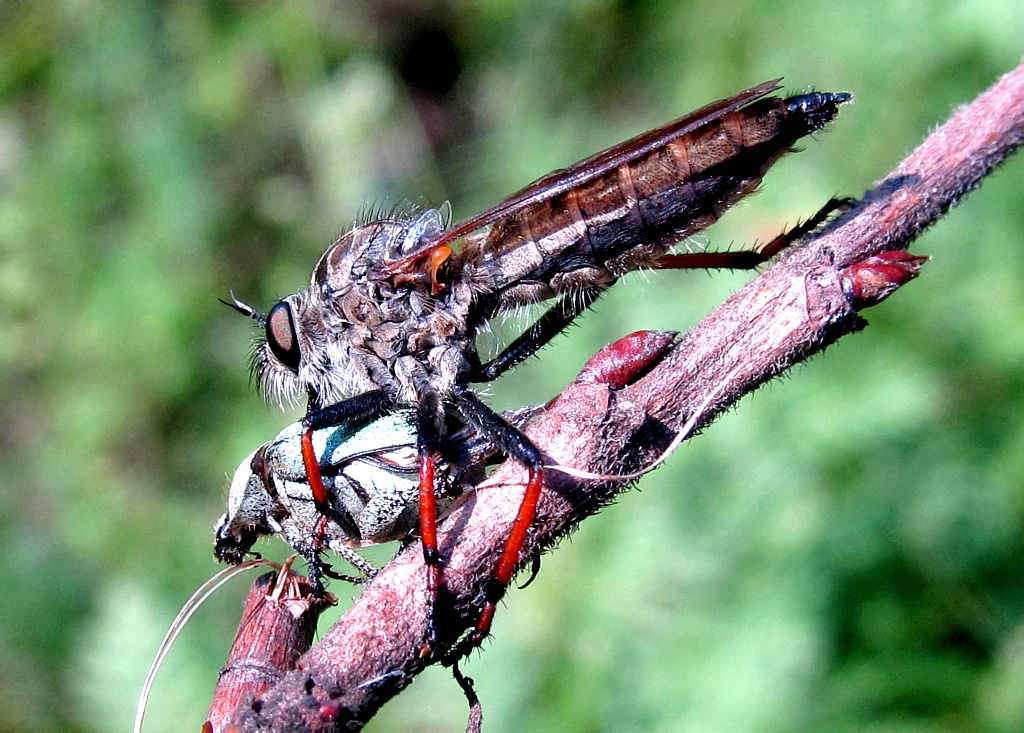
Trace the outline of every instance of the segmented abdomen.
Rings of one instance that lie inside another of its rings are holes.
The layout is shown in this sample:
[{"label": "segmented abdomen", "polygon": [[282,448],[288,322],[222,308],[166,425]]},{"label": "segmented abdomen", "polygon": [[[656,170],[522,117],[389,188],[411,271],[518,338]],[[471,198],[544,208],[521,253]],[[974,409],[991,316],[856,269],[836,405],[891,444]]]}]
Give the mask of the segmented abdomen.
[{"label": "segmented abdomen", "polygon": [[816,93],[782,99],[770,97],[725,114],[595,178],[544,201],[533,203],[465,239],[465,261],[468,275],[476,286],[494,293],[496,307],[539,301],[574,289],[606,286],[626,272],[650,262],[672,245],[711,225],[732,204],[755,189],[768,167],[791,148],[794,142],[830,121],[848,95]]}]

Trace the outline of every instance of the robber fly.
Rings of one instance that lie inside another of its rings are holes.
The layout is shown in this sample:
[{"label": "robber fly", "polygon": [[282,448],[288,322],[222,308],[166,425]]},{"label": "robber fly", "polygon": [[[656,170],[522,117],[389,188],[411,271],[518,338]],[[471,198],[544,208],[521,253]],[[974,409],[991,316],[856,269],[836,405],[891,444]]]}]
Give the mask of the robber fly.
[{"label": "robber fly", "polygon": [[[668,248],[713,223],[730,206],[756,188],[767,169],[799,140],[831,121],[850,94],[819,92],[781,98],[768,95],[780,88],[777,79],[748,89],[542,178],[488,210],[452,228],[436,210],[392,216],[355,226],[328,248],[314,268],[309,289],[283,298],[264,317],[237,300],[232,305],[261,324],[266,338],[255,347],[255,373],[266,396],[274,398],[305,393],[309,402],[301,439],[303,461],[318,512],[329,511],[328,494],[321,480],[311,438],[313,431],[356,418],[373,418],[402,407],[415,411],[420,531],[428,573],[428,594],[435,599],[442,575],[436,537],[435,469],[447,414],[473,426],[503,453],[523,464],[530,472],[524,497],[489,588],[472,640],[479,643],[488,633],[496,606],[520,562],[520,554],[543,484],[543,461],[539,450],[526,436],[483,403],[469,385],[490,381],[529,357],[561,331],[622,275],[637,268],[727,267],[750,268],[762,263],[782,246],[782,239],[756,252],[666,254]],[[481,362],[475,339],[492,317],[508,309],[553,298],[558,302],[492,360]]]}]

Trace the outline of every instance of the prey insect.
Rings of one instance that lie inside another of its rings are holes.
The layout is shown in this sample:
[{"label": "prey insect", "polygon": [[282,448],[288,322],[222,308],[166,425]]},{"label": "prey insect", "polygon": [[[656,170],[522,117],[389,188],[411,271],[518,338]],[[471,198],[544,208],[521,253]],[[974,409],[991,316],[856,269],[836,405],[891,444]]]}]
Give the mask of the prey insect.
[{"label": "prey insect", "polygon": [[[326,516],[331,508],[312,443],[315,431],[352,420],[370,420],[398,409],[411,409],[415,416],[419,522],[430,596],[436,599],[442,576],[436,534],[436,498],[441,437],[449,417],[471,425],[500,451],[528,468],[527,487],[469,643],[479,643],[488,633],[496,607],[523,559],[519,557],[544,483],[544,461],[538,447],[479,398],[469,385],[492,381],[536,352],[565,328],[622,275],[637,268],[753,268],[774,255],[789,241],[780,237],[757,251],[666,254],[671,246],[714,223],[726,209],[757,187],[766,170],[801,138],[827,125],[850,94],[819,92],[781,98],[768,95],[780,88],[776,80],[760,84],[544,177],[486,211],[452,228],[437,210],[391,216],[355,226],[327,249],[313,270],[309,289],[286,297],[263,316],[237,300],[233,305],[262,325],[266,339],[255,348],[255,374],[266,396],[279,400],[304,393],[309,401],[301,437],[303,461],[316,510]],[[477,351],[476,337],[493,317],[509,309],[554,298],[558,301],[496,357],[484,362]]]},{"label": "prey insect", "polygon": [[[311,437],[320,477],[327,494],[326,511],[316,503],[303,460],[301,443],[302,423],[293,423],[242,461],[231,480],[227,510],[215,527],[214,558],[229,564],[240,564],[260,536],[278,534],[309,563],[315,582],[321,573],[336,578],[359,582],[377,572],[354,548],[404,539],[419,529],[419,485],[414,411],[398,410],[370,420],[352,421],[314,431]],[[496,451],[471,429],[464,428],[443,439],[438,474],[438,508],[441,512],[468,487],[483,478],[485,462]],[[363,574],[362,579],[337,575],[321,560],[323,549],[331,549]],[[505,415],[518,425],[530,417],[535,409],[526,408]]]},{"label": "prey insect", "polygon": [[311,436],[320,472],[328,497],[328,512],[317,507],[310,489],[301,451],[302,424],[294,423],[248,456],[236,470],[230,487],[227,513],[217,522],[214,552],[216,559],[238,565],[260,535],[278,534],[309,562],[315,573],[323,567],[319,556],[326,545],[367,576],[374,571],[352,547],[401,538],[419,524],[415,509],[418,487],[415,431],[408,410],[394,412],[363,424],[344,424],[317,431]]}]

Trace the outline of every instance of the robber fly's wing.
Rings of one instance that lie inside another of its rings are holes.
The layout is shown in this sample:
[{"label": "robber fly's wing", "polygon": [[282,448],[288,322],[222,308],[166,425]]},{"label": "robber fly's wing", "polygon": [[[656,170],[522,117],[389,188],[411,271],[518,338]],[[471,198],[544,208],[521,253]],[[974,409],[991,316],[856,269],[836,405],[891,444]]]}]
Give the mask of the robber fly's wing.
[{"label": "robber fly's wing", "polygon": [[774,79],[740,92],[733,96],[710,104],[663,126],[655,128],[585,159],[568,168],[554,171],[537,180],[493,207],[441,233],[424,248],[429,249],[450,243],[501,218],[506,217],[532,204],[555,197],[636,159],[688,133],[780,88],[780,79]]}]

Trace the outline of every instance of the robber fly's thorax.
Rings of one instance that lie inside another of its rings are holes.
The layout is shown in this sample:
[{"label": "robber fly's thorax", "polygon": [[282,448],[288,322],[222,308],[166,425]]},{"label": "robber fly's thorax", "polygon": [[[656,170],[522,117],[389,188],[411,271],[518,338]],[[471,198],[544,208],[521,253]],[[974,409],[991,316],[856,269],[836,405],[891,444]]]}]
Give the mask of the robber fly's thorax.
[{"label": "robber fly's thorax", "polygon": [[302,351],[311,357],[299,367],[314,375],[312,380],[340,386],[329,393],[344,396],[381,387],[400,403],[415,403],[425,381],[445,389],[466,368],[465,359],[470,337],[466,319],[472,298],[463,284],[439,287],[430,275],[397,276],[387,270],[388,263],[410,257],[417,245],[440,231],[442,214],[430,209],[415,216],[403,215],[352,228],[326,251],[313,271],[309,290],[295,307],[300,329],[316,346]]}]

